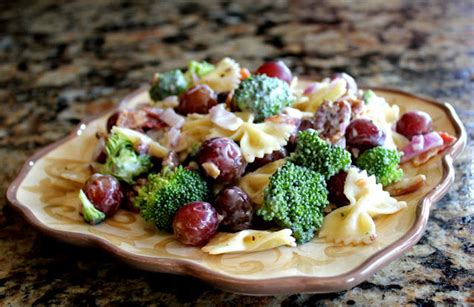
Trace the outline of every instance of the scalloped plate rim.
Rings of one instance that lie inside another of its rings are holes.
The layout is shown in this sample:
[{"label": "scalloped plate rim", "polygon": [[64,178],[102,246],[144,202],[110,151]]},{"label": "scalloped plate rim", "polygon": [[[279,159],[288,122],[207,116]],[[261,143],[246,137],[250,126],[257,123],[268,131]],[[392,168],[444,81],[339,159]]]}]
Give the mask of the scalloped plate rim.
[{"label": "scalloped plate rim", "polygon": [[114,108],[83,120],[77,126],[69,135],[37,151],[29,158],[24,163],[18,174],[9,186],[6,195],[12,207],[22,215],[28,222],[42,233],[61,241],[80,246],[86,246],[99,247],[127,264],[144,270],[174,274],[189,275],[209,283],[223,290],[241,294],[254,295],[266,295],[304,293],[327,293],[345,290],[356,286],[369,278],[383,267],[401,255],[420,240],[428,221],[431,205],[445,195],[454,181],[454,173],[453,160],[460,155],[466,144],[467,138],[465,129],[454,108],[449,103],[442,103],[427,97],[411,94],[401,90],[383,87],[365,87],[375,90],[389,92],[423,100],[440,108],[447,114],[456,131],[458,139],[444,155],[442,159],[444,174],[441,182],[424,197],[420,199],[413,225],[403,236],[388,246],[375,253],[354,269],[344,274],[328,277],[292,276],[263,279],[250,279],[230,277],[185,260],[147,256],[140,256],[127,252],[104,239],[90,235],[58,230],[40,222],[29,207],[19,202],[16,196],[19,186],[28,173],[31,165],[54,149],[77,136],[77,132],[85,125],[100,117],[113,111],[139,93],[146,89],[142,87],[123,98]]}]

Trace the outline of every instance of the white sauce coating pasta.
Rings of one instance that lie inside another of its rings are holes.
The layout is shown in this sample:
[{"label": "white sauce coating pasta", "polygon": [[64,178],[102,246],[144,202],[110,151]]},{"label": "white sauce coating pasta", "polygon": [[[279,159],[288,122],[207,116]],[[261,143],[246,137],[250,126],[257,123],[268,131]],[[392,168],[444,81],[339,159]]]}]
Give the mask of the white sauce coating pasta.
[{"label": "white sauce coating pasta", "polygon": [[248,195],[252,202],[258,205],[263,204],[264,198],[264,190],[267,186],[269,182],[269,178],[285,163],[285,159],[281,159],[276,161],[269,163],[248,174],[241,178],[239,183],[239,187]]},{"label": "white sauce coating pasta", "polygon": [[151,139],[151,138],[144,134],[134,130],[126,128],[114,126],[111,132],[120,134],[127,138],[137,147],[141,144],[145,144],[148,145],[148,153],[152,156],[160,158],[165,158],[170,150],[159,143]]},{"label": "white sauce coating pasta", "polygon": [[294,125],[283,123],[276,123],[268,121],[266,122],[257,124],[250,122],[243,122],[239,128],[235,131],[230,131],[219,128],[214,128],[211,133],[211,137],[228,137],[235,141],[239,141],[242,154],[245,160],[250,163],[254,162],[255,158],[261,158],[265,155],[279,149],[283,146],[287,144],[288,139],[295,128]]},{"label": "white sauce coating pasta", "polygon": [[351,203],[333,211],[324,218],[323,224],[319,232],[319,237],[337,243],[349,244],[370,243],[376,239],[376,226],[373,219],[376,215],[392,214],[406,207],[406,203],[392,198],[388,192],[384,191],[381,184],[377,184],[375,176],[368,176],[366,171],[359,172],[357,168],[351,167],[347,176],[344,188],[344,193]]},{"label": "white sauce coating pasta", "polygon": [[332,81],[325,80],[322,82],[316,84],[316,88],[312,93],[307,96],[303,96],[293,104],[293,107],[298,109],[302,111],[314,113],[322,103],[326,100],[335,101],[345,95],[347,91],[347,84],[345,80],[341,79],[336,79]]},{"label": "white sauce coating pasta", "polygon": [[296,246],[295,238],[291,236],[292,232],[290,229],[283,229],[275,232],[255,230],[245,230],[235,233],[219,233],[206,245],[201,250],[204,252],[214,255],[227,253],[246,252],[253,252],[266,250],[285,245],[293,247]]},{"label": "white sauce coating pasta", "polygon": [[201,79],[200,83],[205,84],[217,92],[229,92],[235,90],[238,86],[240,82],[240,67],[237,62],[230,58],[224,58],[216,65],[215,69]]}]

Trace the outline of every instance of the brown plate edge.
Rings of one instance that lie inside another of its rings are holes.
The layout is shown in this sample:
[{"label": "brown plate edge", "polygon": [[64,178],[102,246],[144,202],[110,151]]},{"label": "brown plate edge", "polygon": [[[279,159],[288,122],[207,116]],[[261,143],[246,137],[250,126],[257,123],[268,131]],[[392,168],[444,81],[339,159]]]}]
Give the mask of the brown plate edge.
[{"label": "brown plate edge", "polygon": [[[58,240],[81,246],[88,246],[99,247],[127,264],[141,269],[158,272],[189,275],[198,278],[224,290],[246,295],[268,295],[302,293],[325,293],[341,291],[351,288],[366,280],[385,265],[399,256],[419,241],[425,229],[428,219],[431,205],[443,196],[454,182],[454,169],[452,163],[461,153],[467,142],[466,132],[460,120],[453,107],[446,103],[441,103],[429,98],[419,96],[395,89],[371,87],[375,90],[390,92],[423,100],[435,105],[445,111],[456,130],[457,140],[445,154],[442,160],[444,177],[440,183],[420,201],[421,205],[417,207],[416,221],[405,235],[387,247],[377,252],[353,270],[344,274],[330,277],[319,277],[297,276],[254,280],[237,278],[218,273],[191,262],[183,260],[145,256],[139,256],[126,252],[105,240],[94,236],[56,230],[40,222],[26,205],[20,203],[16,196],[18,188],[30,169],[30,163],[38,160],[55,148],[76,137],[80,127],[110,112],[108,111],[82,121],[75,130],[66,137],[37,151],[24,164],[19,173],[7,189],[6,195],[12,206],[33,226],[41,232]],[[141,88],[122,99],[122,105],[145,89]]]}]

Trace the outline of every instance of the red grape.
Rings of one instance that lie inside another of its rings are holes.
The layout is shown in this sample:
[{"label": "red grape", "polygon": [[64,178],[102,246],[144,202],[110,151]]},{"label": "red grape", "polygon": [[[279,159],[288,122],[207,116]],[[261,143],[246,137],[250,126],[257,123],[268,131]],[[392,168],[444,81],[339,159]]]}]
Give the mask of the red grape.
[{"label": "red grape", "polygon": [[210,108],[211,108],[217,104],[217,95],[209,86],[205,85],[198,85],[191,88],[182,94],[179,99],[179,104],[177,108],[178,113],[185,115],[192,113],[207,114]]},{"label": "red grape", "polygon": [[253,216],[253,207],[247,194],[238,187],[236,186],[231,186],[220,191],[215,200],[214,204],[217,211],[223,218],[221,225],[227,230],[234,232],[250,228]]},{"label": "red grape", "polygon": [[96,173],[94,174],[88,179],[83,188],[83,190],[89,200],[94,206],[95,208],[104,213],[108,216],[112,216],[117,212],[123,197],[123,195],[119,181],[114,177],[110,175],[104,175]]},{"label": "red grape", "polygon": [[361,151],[375,147],[383,145],[385,138],[385,133],[374,124],[371,120],[367,119],[360,118],[352,121],[347,128],[345,133],[346,141],[348,147],[357,149]]},{"label": "red grape", "polygon": [[348,205],[349,201],[344,193],[344,189],[345,183],[347,176],[347,172],[343,171],[335,175],[330,178],[327,183],[327,186],[329,193],[328,197],[330,202],[338,207]]},{"label": "red grape", "polygon": [[231,183],[240,178],[240,177],[244,172],[247,164],[242,155],[239,146],[233,141],[231,139],[218,137],[219,138],[213,138],[204,142],[201,146],[197,154],[197,163],[202,166],[206,174],[220,183],[227,184]]},{"label": "red grape", "polygon": [[415,111],[411,112],[406,112],[398,121],[396,127],[396,131],[409,139],[411,139],[414,135],[425,134],[432,131],[432,120],[429,114],[421,111]]},{"label": "red grape", "polygon": [[120,112],[116,111],[118,112],[113,113],[107,120],[106,126],[107,132],[111,132],[113,126],[115,126],[120,115]]},{"label": "red grape", "polygon": [[292,80],[292,74],[290,70],[285,64],[284,62],[280,61],[270,61],[272,62],[267,62],[263,64],[257,69],[256,74],[264,74],[268,76],[269,77],[274,77],[286,82],[290,84]]},{"label": "red grape", "polygon": [[196,201],[185,205],[177,211],[173,219],[173,227],[174,233],[178,240],[184,244],[194,246],[198,246],[203,245],[209,241],[216,233],[219,225],[219,217],[215,209],[209,203]]},{"label": "red grape", "polygon": [[271,153],[265,155],[261,158],[256,158],[253,163],[248,166],[250,167],[246,170],[248,171],[252,171],[257,169],[267,164],[286,157],[287,155],[287,150],[283,147],[278,150],[274,151]]}]

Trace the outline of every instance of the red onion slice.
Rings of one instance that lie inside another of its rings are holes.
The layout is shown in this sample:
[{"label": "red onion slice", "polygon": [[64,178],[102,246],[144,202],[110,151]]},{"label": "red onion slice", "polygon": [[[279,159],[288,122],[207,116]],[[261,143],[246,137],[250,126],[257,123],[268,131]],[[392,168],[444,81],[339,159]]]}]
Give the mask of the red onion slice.
[{"label": "red onion slice", "polygon": [[216,125],[226,130],[235,131],[242,125],[243,121],[242,119],[238,117],[233,113],[229,111],[224,108],[224,104],[220,104],[213,107],[209,110],[210,120]]},{"label": "red onion slice", "polygon": [[402,151],[404,154],[401,159],[401,164],[412,159],[417,156],[434,148],[439,147],[443,145],[443,139],[438,133],[434,131],[424,135],[417,135],[413,137],[409,144],[402,149]]},{"label": "red onion slice", "polygon": [[167,125],[171,127],[180,128],[184,125],[185,121],[184,117],[180,115],[179,115],[171,108],[167,108],[164,112],[160,114],[160,119],[167,124]]}]

